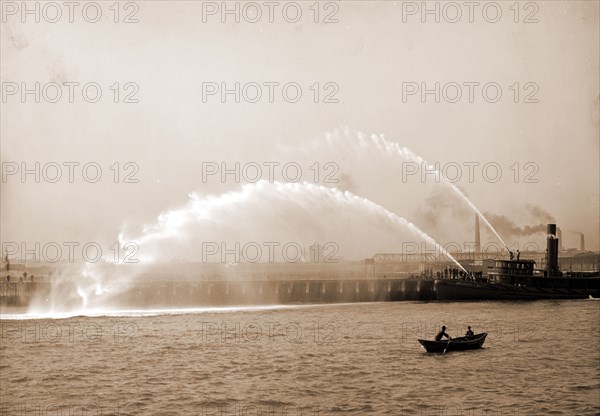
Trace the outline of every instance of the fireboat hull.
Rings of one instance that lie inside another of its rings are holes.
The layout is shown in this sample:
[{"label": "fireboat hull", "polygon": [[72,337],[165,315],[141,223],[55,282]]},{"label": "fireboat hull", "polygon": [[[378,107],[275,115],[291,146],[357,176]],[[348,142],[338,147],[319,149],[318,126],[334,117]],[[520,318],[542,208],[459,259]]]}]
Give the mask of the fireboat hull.
[{"label": "fireboat hull", "polygon": [[550,299],[582,299],[591,297],[600,297],[600,278],[588,279],[584,282],[578,281],[587,287],[583,288],[573,287],[539,287],[510,285],[510,284],[465,281],[460,280],[442,279],[435,281],[436,300],[474,300],[527,300]]}]

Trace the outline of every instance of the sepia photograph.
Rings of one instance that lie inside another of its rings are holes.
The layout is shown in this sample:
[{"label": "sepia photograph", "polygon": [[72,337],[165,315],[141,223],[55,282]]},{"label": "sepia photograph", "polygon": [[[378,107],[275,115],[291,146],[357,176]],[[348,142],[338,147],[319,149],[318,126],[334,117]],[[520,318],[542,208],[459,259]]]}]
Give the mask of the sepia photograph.
[{"label": "sepia photograph", "polygon": [[13,416],[453,416],[600,415],[600,0],[292,0],[122,0],[70,1],[0,0],[0,415]]}]

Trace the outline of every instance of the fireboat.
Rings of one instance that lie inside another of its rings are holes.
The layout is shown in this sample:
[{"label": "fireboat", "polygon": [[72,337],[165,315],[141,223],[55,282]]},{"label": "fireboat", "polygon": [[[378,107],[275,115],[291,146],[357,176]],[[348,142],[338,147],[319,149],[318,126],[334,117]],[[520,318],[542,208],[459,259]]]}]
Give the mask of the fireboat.
[{"label": "fireboat", "polygon": [[436,279],[434,284],[435,300],[524,300],[547,299],[580,299],[592,297],[596,298],[600,297],[600,276],[598,271],[582,272],[568,272],[564,273],[560,270],[558,262],[558,254],[559,240],[556,233],[556,224],[547,224],[546,266],[542,269],[536,269],[536,262],[532,260],[512,259],[495,260],[488,273],[479,275],[466,273]]}]

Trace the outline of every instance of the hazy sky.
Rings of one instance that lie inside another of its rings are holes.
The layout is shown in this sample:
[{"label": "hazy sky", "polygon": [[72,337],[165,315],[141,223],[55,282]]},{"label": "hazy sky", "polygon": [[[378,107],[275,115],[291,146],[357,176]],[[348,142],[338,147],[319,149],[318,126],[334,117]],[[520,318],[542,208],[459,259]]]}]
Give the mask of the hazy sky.
[{"label": "hazy sky", "polygon": [[[2,83],[1,142],[1,238],[2,242],[99,241],[108,246],[123,229],[130,235],[143,235],[142,226],[154,224],[159,214],[185,206],[192,191],[201,197],[242,189],[230,174],[222,184],[217,174],[203,179],[203,167],[255,163],[264,167],[262,179],[269,179],[265,162],[276,162],[274,179],[285,182],[280,166],[293,162],[302,168],[302,180],[315,183],[313,163],[319,162],[319,185],[331,171],[341,190],[348,190],[406,218],[440,241],[463,241],[472,237],[473,216],[466,204],[430,175],[423,184],[419,175],[402,176],[415,166],[378,148],[368,137],[377,133],[445,169],[447,176],[454,176],[459,165],[463,178],[456,183],[481,210],[521,227],[537,225],[552,217],[563,230],[564,247],[579,247],[578,231],[585,232],[587,249],[599,248],[599,7],[596,1],[555,1],[522,3],[517,17],[511,2],[500,2],[502,15],[495,24],[495,9],[476,7],[469,23],[469,9],[462,6],[462,18],[452,24],[456,11],[439,2],[440,22],[432,15],[420,16],[420,2],[362,1],[320,2],[318,21],[313,2],[277,2],[271,24],[267,6],[258,1],[262,16],[256,24],[252,9],[240,2],[240,23],[231,15],[220,15],[221,2],[143,2],[120,10],[118,24],[109,3],[101,3],[102,19],[89,24],[77,8],[70,23],[66,5],[58,22],[52,23],[57,10],[41,9],[39,24],[33,15],[21,16],[21,2],[3,2],[1,37],[1,79]],[[371,214],[326,203],[328,196],[302,200],[295,191],[289,197],[266,199],[264,204],[238,202],[236,222],[223,229],[223,239],[235,239],[234,224],[252,223],[260,210],[261,229],[246,230],[243,240],[276,238],[332,241],[345,226],[362,250],[348,249],[346,255],[365,256],[380,250],[400,252],[382,224],[370,230],[372,220],[352,221]],[[80,87],[89,82],[100,87],[103,95],[96,104],[83,100]],[[216,86],[233,89],[240,82],[240,103],[232,95],[202,95]],[[30,175],[10,174],[15,167],[32,169],[40,162],[40,184]],[[81,167],[94,162],[87,178],[94,177],[94,165],[103,168],[97,183],[86,182]],[[273,228],[292,224],[289,235],[271,234],[265,217],[273,217]],[[423,97],[414,88],[433,89],[440,83],[439,104],[432,93]],[[32,89],[40,82],[40,104],[32,94],[21,97],[22,87]],[[62,178],[54,184],[46,179],[54,177],[56,163],[62,167]],[[189,247],[203,238],[195,234],[180,243]],[[74,162],[74,183],[68,181],[68,162]],[[504,234],[505,241],[524,241],[525,236]],[[62,98],[52,104],[56,84],[61,87]],[[297,5],[303,12],[298,22],[293,22]],[[121,22],[131,12],[138,23]],[[74,85],[74,103],[69,103],[69,85]],[[543,242],[543,232],[525,239]],[[253,103],[257,86],[261,87],[261,99]],[[281,86],[292,83],[285,100]],[[138,183],[123,183],[128,172]],[[123,103],[129,93],[139,102]],[[220,238],[212,222],[211,239]],[[274,89],[273,103],[269,102],[269,84]],[[303,95],[292,103],[297,86]],[[503,171],[492,184],[498,166]],[[118,184],[113,180],[118,161]],[[93,21],[93,9],[84,16]],[[486,231],[483,240],[495,240]],[[326,16],[338,22],[323,23]],[[469,165],[475,170],[470,182]],[[502,95],[494,102],[498,87]]]}]

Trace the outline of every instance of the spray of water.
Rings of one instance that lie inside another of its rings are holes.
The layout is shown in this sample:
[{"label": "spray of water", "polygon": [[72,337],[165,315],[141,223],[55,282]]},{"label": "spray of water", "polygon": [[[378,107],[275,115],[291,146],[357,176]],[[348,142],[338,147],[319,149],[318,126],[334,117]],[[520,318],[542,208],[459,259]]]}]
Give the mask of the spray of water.
[{"label": "spray of water", "polygon": [[[373,134],[368,137],[359,131],[356,135],[358,146],[365,148],[374,147],[387,154],[399,156],[404,159],[421,165],[426,167],[428,172],[434,173],[437,182],[441,181],[444,185],[448,187],[466,203],[481,219],[505,247],[509,250],[509,248],[496,230],[484,215],[466,195],[454,184],[447,179],[434,165],[430,165],[427,161],[406,147],[402,147],[399,143],[389,141],[382,135]],[[348,144],[340,141],[340,136],[337,132],[325,134],[325,139],[328,144],[333,147]],[[343,128],[342,131],[345,137],[350,138],[351,136],[348,128]]]},{"label": "spray of water", "polygon": [[473,209],[494,234],[503,245],[508,249],[508,247],[496,230],[483,214],[465,194],[454,184],[446,179],[440,171],[434,168],[436,166],[431,165],[421,157],[412,152],[410,149],[404,147],[400,147],[398,143],[391,143],[380,136],[373,135],[372,137],[375,141],[380,140],[389,151],[396,151],[402,156],[414,162],[427,166],[428,171],[433,171],[437,178],[442,180],[445,185],[446,185],[468,204],[471,209]]},{"label": "spray of water", "polygon": [[[142,235],[136,238],[127,238],[121,235],[121,239],[138,242],[144,261],[154,262],[159,254],[158,247],[164,247],[166,240],[188,241],[194,238],[195,230],[199,230],[205,238],[223,237],[229,233],[225,228],[234,229],[236,238],[242,238],[249,230],[255,237],[257,231],[267,228],[278,229],[288,227],[278,238],[282,240],[285,234],[297,236],[309,227],[309,235],[318,230],[327,235],[327,229],[338,228],[337,233],[343,233],[340,224],[349,223],[365,216],[387,221],[391,226],[407,229],[421,240],[433,246],[460,268],[464,270],[458,261],[430,236],[406,219],[365,198],[360,197],[350,192],[308,183],[287,183],[260,181],[256,183],[244,185],[241,190],[226,193],[216,196],[208,196],[202,197],[196,194],[190,194],[190,201],[184,207],[161,214],[155,224],[144,227]],[[292,217],[308,217],[309,224],[302,218],[294,225]],[[255,225],[248,230],[242,223]],[[308,241],[315,236],[306,236],[300,238]],[[179,243],[177,249],[183,249]]]},{"label": "spray of water", "polygon": [[48,292],[40,290],[32,301],[28,311],[28,315],[37,315],[51,317],[55,315],[59,316],[64,313],[72,315],[83,314],[88,315],[94,313],[102,314],[116,305],[111,304],[112,297],[129,288],[131,279],[137,272],[135,265],[126,265],[121,262],[116,264],[111,256],[105,256],[95,263],[73,263],[63,267],[55,272],[51,277],[52,281]]},{"label": "spray of water", "polygon": [[346,253],[351,259],[370,254],[377,244],[397,246],[402,239],[411,240],[416,236],[419,240],[433,247],[464,271],[459,262],[430,236],[406,219],[365,198],[360,197],[350,192],[307,183],[285,183],[261,181],[254,184],[243,185],[240,190],[228,192],[217,196],[192,194],[188,203],[180,208],[168,211],[160,215],[155,223],[144,227],[138,237],[127,237],[124,232],[119,235],[120,242],[135,242],[139,248],[139,261],[142,266],[131,267],[123,264],[114,265],[107,259],[101,263],[87,264],[81,269],[72,269],[57,276],[48,299],[29,310],[35,313],[77,311],[81,313],[99,313],[119,306],[113,300],[129,288],[149,267],[176,254],[188,260],[197,260],[200,242],[233,239],[240,241],[253,241],[261,235],[267,241],[289,241],[290,237],[308,245],[315,239],[316,234],[334,236],[334,240],[345,241],[350,246]]}]

